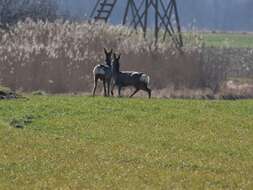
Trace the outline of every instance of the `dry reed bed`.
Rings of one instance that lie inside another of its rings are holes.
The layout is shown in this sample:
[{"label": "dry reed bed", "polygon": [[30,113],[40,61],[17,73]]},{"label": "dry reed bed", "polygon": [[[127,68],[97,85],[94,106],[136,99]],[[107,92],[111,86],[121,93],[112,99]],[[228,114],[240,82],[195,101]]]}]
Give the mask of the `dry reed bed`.
[{"label": "dry reed bed", "polygon": [[[28,20],[25,22],[19,23],[8,32],[4,31],[0,31],[0,74],[1,84],[16,89],[20,89],[26,91],[42,90],[53,93],[80,92],[89,92],[93,86],[92,70],[95,64],[103,63],[104,56],[103,53],[103,47],[113,48],[118,52],[122,52],[122,70],[136,70],[146,72],[150,74],[152,78],[152,88],[157,90],[157,96],[162,96],[173,97],[173,94],[177,94],[178,90],[183,89],[182,93],[188,94],[198,88],[197,95],[201,91],[208,94],[221,91],[221,84],[229,78],[233,77],[236,78],[240,77],[249,78],[253,76],[253,49],[219,48],[208,48],[195,36],[187,37],[185,47],[181,53],[174,48],[171,42],[161,43],[156,47],[151,40],[143,40],[142,35],[122,26],[114,26],[102,24],[76,23],[63,22],[59,21],[53,23],[33,22]],[[253,94],[250,90],[249,95]]]}]

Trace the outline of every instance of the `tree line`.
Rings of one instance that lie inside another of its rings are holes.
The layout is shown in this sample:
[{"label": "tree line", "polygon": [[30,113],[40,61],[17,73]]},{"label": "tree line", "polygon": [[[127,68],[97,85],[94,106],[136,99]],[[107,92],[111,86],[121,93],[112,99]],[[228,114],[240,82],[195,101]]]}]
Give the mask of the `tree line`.
[{"label": "tree line", "polygon": [[24,20],[28,17],[34,20],[47,20],[52,21],[56,19],[57,18],[57,14],[58,8],[56,1],[52,0],[0,0],[0,23],[2,28],[5,28],[20,21]]}]

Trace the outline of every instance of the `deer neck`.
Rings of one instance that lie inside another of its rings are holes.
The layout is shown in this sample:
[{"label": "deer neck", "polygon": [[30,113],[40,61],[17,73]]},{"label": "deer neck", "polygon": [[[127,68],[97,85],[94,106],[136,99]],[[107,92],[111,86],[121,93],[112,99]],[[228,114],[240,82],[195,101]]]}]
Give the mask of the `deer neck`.
[{"label": "deer neck", "polygon": [[114,63],[113,67],[112,72],[113,70],[113,75],[116,79],[119,74],[120,74],[119,65],[115,65]]},{"label": "deer neck", "polygon": [[111,67],[111,60],[105,60],[105,64]]}]

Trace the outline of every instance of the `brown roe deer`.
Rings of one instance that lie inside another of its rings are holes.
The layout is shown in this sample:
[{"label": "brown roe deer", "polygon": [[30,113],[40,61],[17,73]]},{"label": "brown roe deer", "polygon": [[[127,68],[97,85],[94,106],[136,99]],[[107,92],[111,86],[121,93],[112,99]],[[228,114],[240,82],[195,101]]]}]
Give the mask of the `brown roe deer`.
[{"label": "brown roe deer", "polygon": [[111,93],[113,96],[113,91],[115,86],[119,87],[118,88],[118,95],[120,98],[121,94],[121,89],[124,87],[128,87],[130,86],[135,88],[135,90],[130,96],[130,98],[134,96],[139,90],[143,90],[147,92],[148,93],[148,97],[151,98],[151,89],[148,88],[148,86],[150,82],[150,77],[146,74],[141,72],[131,71],[120,71],[120,65],[119,61],[121,56],[119,54],[118,58],[116,54],[114,54],[114,58],[112,68],[112,72],[113,84],[112,88]]},{"label": "brown roe deer", "polygon": [[[111,66],[112,59],[112,55],[113,51],[112,48],[110,52],[108,52],[104,47],[104,52],[106,56],[105,63],[106,64],[100,64],[95,66],[93,70],[94,81],[93,96],[95,96],[96,88],[97,88],[97,84],[99,79],[103,82],[104,92],[104,96],[110,96],[110,88],[112,76],[112,64]],[[107,91],[106,88],[106,83],[107,85]]]}]

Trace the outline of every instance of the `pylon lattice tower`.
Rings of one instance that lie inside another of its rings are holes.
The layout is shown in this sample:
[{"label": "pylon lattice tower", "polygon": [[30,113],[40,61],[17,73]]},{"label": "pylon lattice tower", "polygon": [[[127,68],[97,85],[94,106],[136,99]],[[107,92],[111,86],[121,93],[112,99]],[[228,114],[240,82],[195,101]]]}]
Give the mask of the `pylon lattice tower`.
[{"label": "pylon lattice tower", "polygon": [[[126,0],[126,4],[122,22],[123,25],[133,26],[136,29],[141,28],[145,38],[147,34],[147,30],[150,25],[154,26],[154,36],[157,42],[162,35],[162,39],[165,40],[167,36],[170,36],[177,47],[183,47],[183,41],[181,31],[180,23],[177,6],[176,0]],[[101,20],[107,22],[110,17],[117,2],[117,0],[98,0],[92,12],[90,17],[96,20]],[[154,15],[151,17],[152,13]],[[151,22],[154,21],[154,24]]]}]

